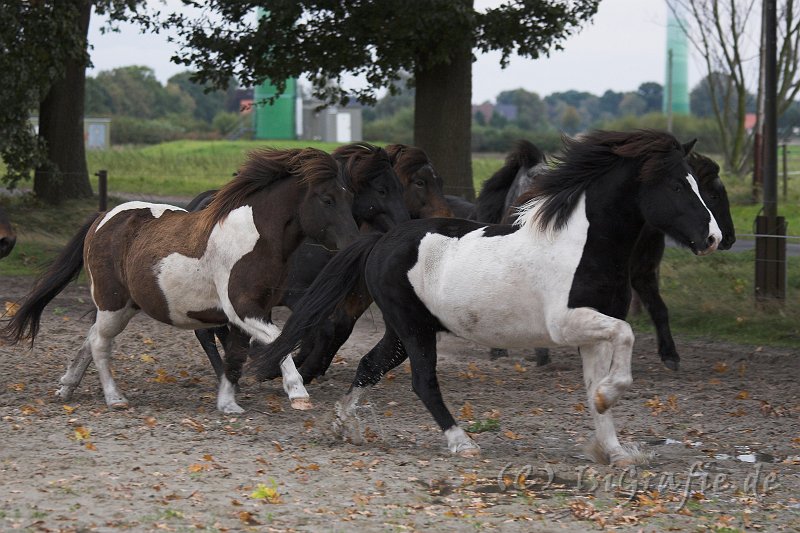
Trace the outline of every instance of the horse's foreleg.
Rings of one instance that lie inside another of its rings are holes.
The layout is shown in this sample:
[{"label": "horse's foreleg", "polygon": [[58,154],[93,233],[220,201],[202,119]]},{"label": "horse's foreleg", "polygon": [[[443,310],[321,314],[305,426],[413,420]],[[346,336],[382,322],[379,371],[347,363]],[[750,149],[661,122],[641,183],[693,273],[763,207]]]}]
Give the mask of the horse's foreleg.
[{"label": "horse's foreleg", "polygon": [[123,409],[128,407],[128,401],[118,388],[114,380],[110,366],[110,358],[114,338],[122,332],[130,320],[138,311],[129,305],[117,311],[104,311],[98,310],[95,323],[90,330],[87,339],[103,390],[106,403],[110,408]]},{"label": "horse's foreleg", "polygon": [[561,331],[562,337],[557,339],[559,343],[580,346],[585,383],[590,409],[595,425],[595,438],[587,451],[594,461],[605,463],[611,462],[620,465],[629,464],[638,460],[636,453],[624,447],[619,443],[610,410],[632,383],[630,362],[634,338],[630,326],[625,322],[602,314],[589,308],[571,309]]},{"label": "horse's foreleg", "polygon": [[638,272],[632,269],[631,285],[639,295],[656,329],[659,354],[664,365],[673,370],[678,370],[680,358],[675,345],[670,329],[668,308],[660,295],[657,274],[654,270]]}]

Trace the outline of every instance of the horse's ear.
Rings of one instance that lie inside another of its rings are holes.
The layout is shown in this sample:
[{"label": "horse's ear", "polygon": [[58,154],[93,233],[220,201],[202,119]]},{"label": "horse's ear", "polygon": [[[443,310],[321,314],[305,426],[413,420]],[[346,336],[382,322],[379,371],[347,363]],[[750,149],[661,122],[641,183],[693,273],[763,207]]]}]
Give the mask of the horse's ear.
[{"label": "horse's ear", "polygon": [[682,145],[682,146],[684,153],[685,156],[688,156],[697,142],[697,138],[696,138]]}]

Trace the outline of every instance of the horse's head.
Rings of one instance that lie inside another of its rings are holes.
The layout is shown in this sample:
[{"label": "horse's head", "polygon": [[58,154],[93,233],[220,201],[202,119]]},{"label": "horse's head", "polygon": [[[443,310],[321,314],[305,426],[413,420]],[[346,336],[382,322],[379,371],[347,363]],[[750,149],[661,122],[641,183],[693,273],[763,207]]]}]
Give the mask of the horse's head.
[{"label": "horse's head", "polygon": [[0,206],[0,258],[7,256],[12,250],[16,242],[16,235],[2,206]]},{"label": "horse's head", "polygon": [[614,152],[624,157],[633,157],[639,159],[640,187],[638,201],[642,213],[646,221],[698,255],[706,255],[716,250],[723,237],[717,222],[700,195],[698,184],[686,159],[696,141],[682,145],[669,134],[654,132],[643,132],[634,141],[618,147]]},{"label": "horse's head", "polygon": [[384,233],[397,224],[409,219],[409,214],[403,202],[403,189],[385,150],[363,142],[341,146],[334,151],[333,155],[343,168],[345,181],[354,195],[352,214],[358,224],[364,223]]},{"label": "horse's head", "polygon": [[353,216],[353,195],[346,187],[337,162],[329,154],[317,149],[307,148],[297,152],[292,161],[292,167],[306,187],[306,192],[299,206],[299,219],[303,234],[332,250],[340,250],[359,236],[358,227]]},{"label": "horse's head", "polygon": [[448,218],[454,216],[443,194],[443,181],[433,167],[426,153],[421,148],[399,144],[385,146],[392,164],[404,188],[404,203],[412,219],[442,217]]},{"label": "horse's head", "polygon": [[693,174],[697,180],[701,196],[717,222],[722,233],[722,239],[718,250],[729,250],[736,240],[734,227],[730,212],[730,207],[726,189],[719,175],[720,168],[718,164],[711,159],[696,152],[689,152],[688,162]]}]

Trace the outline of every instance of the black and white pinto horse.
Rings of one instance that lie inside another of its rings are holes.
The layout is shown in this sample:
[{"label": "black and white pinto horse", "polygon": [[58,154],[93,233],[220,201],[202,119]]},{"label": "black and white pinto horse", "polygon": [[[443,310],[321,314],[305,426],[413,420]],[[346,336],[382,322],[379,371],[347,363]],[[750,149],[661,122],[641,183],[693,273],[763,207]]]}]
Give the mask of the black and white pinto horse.
[{"label": "black and white pinto horse", "polygon": [[444,403],[436,375],[436,333],[443,330],[488,346],[518,347],[543,346],[579,346],[590,410],[594,420],[595,436],[587,452],[595,461],[625,465],[641,459],[635,451],[619,443],[610,410],[632,383],[631,353],[635,335],[624,320],[630,296],[628,261],[644,223],[651,224],[700,256],[715,251],[722,237],[716,221],[702,200],[686,159],[694,143],[682,145],[668,133],[645,131],[628,133],[598,131],[566,142],[560,163],[537,179],[532,200],[523,207],[515,225],[491,225],[456,219],[413,220],[399,225],[385,234],[364,236],[340,252],[326,267],[297,306],[277,340],[267,347],[251,346],[251,354],[258,376],[270,374],[297,346],[306,329],[325,319],[354,286],[363,281],[381,310],[386,327],[383,339],[362,358],[349,392],[336,404],[336,417],[343,432],[357,424],[355,410],[360,399],[388,371],[410,358],[413,389],[444,432],[449,450],[467,457],[479,454],[479,446],[460,428]]},{"label": "black and white pinto horse", "polygon": [[[645,224],[634,247],[630,265],[631,284],[648,313],[655,327],[660,358],[665,366],[672,370],[678,370],[680,358],[670,329],[668,309],[659,291],[658,273],[666,244],[664,234],[649,224]],[[479,221],[494,223],[512,223],[516,216],[516,209],[528,199],[527,192],[532,186],[536,176],[544,170],[544,157],[539,158],[537,148],[527,141],[519,141],[507,158],[503,167],[484,183],[476,207]],[[729,250],[736,239],[726,189],[719,175],[720,167],[711,158],[692,151],[688,158],[688,163],[697,182],[700,195],[719,225],[723,236],[717,250]],[[537,366],[547,365],[550,361],[549,350],[545,348],[535,348]],[[508,356],[506,349],[493,348],[490,353],[492,359]]]}]

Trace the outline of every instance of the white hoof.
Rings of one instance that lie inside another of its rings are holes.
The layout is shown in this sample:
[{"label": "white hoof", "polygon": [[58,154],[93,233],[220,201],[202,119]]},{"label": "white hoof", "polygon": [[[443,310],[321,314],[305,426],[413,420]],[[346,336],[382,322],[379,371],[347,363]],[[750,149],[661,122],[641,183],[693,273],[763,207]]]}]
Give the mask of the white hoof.
[{"label": "white hoof", "polygon": [[218,405],[217,407],[219,411],[225,414],[239,414],[245,412],[245,410],[234,402],[233,403],[229,403],[222,405]]},{"label": "white hoof", "polygon": [[459,426],[454,426],[444,432],[448,442],[448,449],[454,454],[464,457],[476,457],[480,455],[480,448]]},{"label": "white hoof", "polygon": [[62,385],[55,393],[57,397],[66,402],[71,401],[75,388],[70,386]]},{"label": "white hoof", "polygon": [[106,399],[107,406],[112,409],[117,410],[124,410],[129,408],[129,403],[127,399],[123,397],[115,397],[110,399]]},{"label": "white hoof", "polygon": [[299,398],[292,398],[290,401],[292,408],[298,410],[308,410],[313,409],[313,404],[309,397],[301,397]]},{"label": "white hoof", "polygon": [[346,411],[343,406],[341,400],[335,404],[334,418],[332,424],[332,430],[334,434],[342,439],[355,445],[361,445],[365,443],[364,434],[364,430],[357,416]]}]

